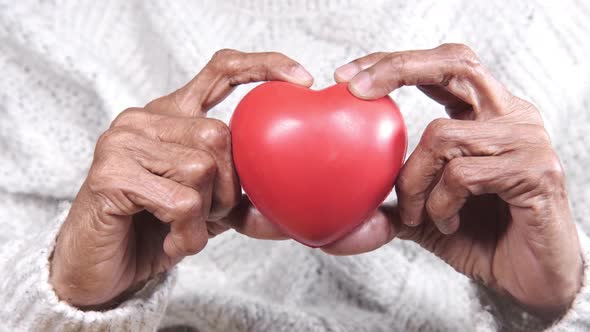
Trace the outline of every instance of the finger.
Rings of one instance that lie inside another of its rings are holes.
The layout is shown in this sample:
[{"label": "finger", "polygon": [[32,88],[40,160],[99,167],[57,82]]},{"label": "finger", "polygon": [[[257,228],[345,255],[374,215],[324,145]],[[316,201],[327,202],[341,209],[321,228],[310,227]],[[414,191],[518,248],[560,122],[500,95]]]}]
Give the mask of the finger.
[{"label": "finger", "polygon": [[[129,158],[105,159],[104,162],[95,163],[96,172],[109,172],[108,177],[88,177],[99,180],[89,182],[89,187],[96,192],[113,192],[113,188],[117,188],[112,199],[113,204],[127,205],[126,200],[130,201],[131,205],[122,209],[131,214],[137,213],[145,209],[151,213],[159,220],[170,225],[170,233],[166,236],[163,246],[164,251],[171,259],[176,259],[199,252],[206,245],[208,236],[202,212],[203,198],[197,191],[172,180],[162,177],[153,174]],[[109,171],[112,164],[124,165],[125,172],[115,172]]]},{"label": "finger", "polygon": [[[208,220],[215,220],[226,215],[239,201],[241,194],[240,184],[234,167],[231,152],[231,141],[229,127],[219,120],[203,118],[188,119],[184,117],[169,116],[146,112],[142,109],[128,109],[120,114],[113,122],[112,127],[130,127],[140,131],[152,140],[179,144],[207,152],[212,156],[216,166],[216,175],[214,179],[214,183],[211,209]],[[172,160],[176,158],[172,156]]]},{"label": "finger", "polygon": [[189,147],[177,144],[158,141],[145,137],[140,131],[119,127],[111,129],[101,137],[101,145],[108,144],[109,149],[124,153],[125,157],[132,159],[144,168],[153,174],[164,177],[196,190],[201,190],[206,188],[215,176],[217,167],[214,159],[210,153],[204,150]]},{"label": "finger", "polygon": [[190,188],[181,185],[171,180],[161,177],[143,175],[141,181],[149,185],[141,186],[134,191],[135,203],[144,207],[161,221],[170,224],[170,233],[166,236],[163,246],[164,251],[170,258],[177,258],[195,254],[201,251],[206,245],[208,238],[204,215],[203,215],[205,200],[200,193]]},{"label": "finger", "polygon": [[219,222],[230,227],[243,234],[253,238],[279,240],[288,238],[278,227],[263,216],[252,204],[245,194],[237,207],[236,206],[228,216],[220,220]]},{"label": "finger", "polygon": [[[396,189],[402,222],[413,227],[423,222],[425,203],[429,192],[435,184],[445,164],[456,158],[468,156],[495,156],[519,149],[523,146],[528,147],[540,146],[546,143],[546,135],[540,134],[541,127],[530,125],[509,125],[490,122],[453,120],[449,119],[438,119],[429,124],[419,143],[402,168],[397,180]],[[514,137],[518,137],[517,141]]]},{"label": "finger", "polygon": [[207,224],[207,229],[209,236],[209,238],[212,238],[230,229],[231,228],[227,226],[218,222],[213,221],[209,221],[205,224]]},{"label": "finger", "polygon": [[[217,169],[216,163],[213,158],[208,152],[179,145],[161,142],[155,145],[142,137],[135,138],[135,145],[132,153],[136,158],[139,164],[152,173],[177,182],[194,189],[199,193],[202,202],[201,207],[201,212],[202,220],[196,220],[193,222],[204,222],[204,220],[211,220],[210,215],[212,200],[213,184]],[[206,222],[206,230],[210,238],[220,234],[229,228],[228,227],[214,222]],[[180,233],[186,230],[179,229]],[[186,232],[191,232],[189,228]]]},{"label": "finger", "polygon": [[353,94],[360,98],[367,99],[374,99],[385,96],[394,90],[402,86],[415,85],[436,85],[445,86],[449,92],[473,107],[476,116],[487,118],[502,115],[509,111],[503,104],[509,94],[505,88],[481,65],[475,53],[465,46],[457,44],[445,44],[434,49],[391,53],[372,66],[358,73],[350,82],[349,88]]},{"label": "finger", "polygon": [[513,163],[514,159],[501,156],[499,157],[467,157],[454,159],[445,166],[442,176],[431,192],[426,203],[427,212],[439,231],[444,234],[452,234],[457,231],[460,225],[459,212],[464,205],[468,197],[491,193],[499,193],[508,187],[515,185],[519,182]]},{"label": "finger", "polygon": [[416,87],[423,92],[427,96],[438,103],[444,106],[447,114],[453,119],[468,120],[473,120],[472,106],[454,95],[447,90],[446,87],[437,85],[420,85]]},{"label": "finger", "polygon": [[362,57],[354,60],[336,69],[334,73],[334,78],[337,83],[343,83],[348,82],[361,71],[373,65],[379,61],[384,57],[390,53],[384,52],[377,52]]},{"label": "finger", "polygon": [[377,210],[364,222],[350,233],[337,241],[321,248],[326,253],[334,255],[352,255],[359,254],[375,250],[388,243],[394,238],[397,233],[398,229],[394,220],[399,219],[396,207],[384,205]]},{"label": "finger", "polygon": [[[101,138],[97,147],[98,152],[109,148],[110,161],[99,163],[98,170],[126,161],[127,166],[120,169],[132,169],[124,173],[124,179],[119,178],[122,184],[114,183],[113,187],[123,186],[122,191],[129,190],[128,198],[140,208],[144,207],[162,221],[170,224],[171,231],[164,243],[166,253],[176,258],[184,255],[193,254],[201,249],[202,237],[195,239],[195,233],[207,233],[205,222],[209,214],[216,165],[210,154],[204,151],[166,142],[156,142],[131,129],[118,127],[108,130]],[[128,211],[133,214],[140,211]]]},{"label": "finger", "polygon": [[305,68],[294,60],[280,53],[274,52],[246,53],[233,50],[225,49],[216,52],[204,68],[187,84],[163,99],[156,100],[145,107],[158,113],[175,114],[185,116],[204,116],[207,111],[227,97],[236,86],[243,84],[262,81],[280,80],[304,86],[311,86],[313,78]]},{"label": "finger", "polygon": [[194,222],[204,222],[209,219],[211,209],[214,181],[216,177],[217,167],[213,157],[206,151],[190,148],[175,144],[149,142],[141,144],[142,143],[136,142],[134,154],[138,155],[136,159],[140,165],[154,174],[177,182],[195,190],[199,194],[201,202],[200,204],[201,210],[200,216],[202,220],[197,220]]},{"label": "finger", "polygon": [[[451,117],[455,117],[456,113],[460,113],[472,107],[446,90],[446,87],[437,85],[418,85],[417,87],[429,97],[446,107],[447,111]],[[388,55],[392,55],[392,53],[382,52],[376,52],[354,60],[336,69],[334,74],[334,78],[337,83],[343,83],[348,82],[361,71],[366,69],[372,66]]]}]

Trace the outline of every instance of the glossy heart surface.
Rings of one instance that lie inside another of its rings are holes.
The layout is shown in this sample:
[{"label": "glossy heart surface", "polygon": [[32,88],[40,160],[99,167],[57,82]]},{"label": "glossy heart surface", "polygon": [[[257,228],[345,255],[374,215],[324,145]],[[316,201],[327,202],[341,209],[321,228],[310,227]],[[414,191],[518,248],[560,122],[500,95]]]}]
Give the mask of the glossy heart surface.
[{"label": "glossy heart surface", "polygon": [[269,82],[260,85],[248,93],[237,106],[230,122],[233,158],[237,172],[244,190],[256,208],[267,218],[293,239],[312,247],[321,247],[339,239],[361,224],[383,201],[391,191],[404,159],[407,146],[407,135],[402,116],[397,106],[388,96],[372,101],[368,101],[357,98],[348,91],[346,84],[339,84],[317,91],[285,82]]}]

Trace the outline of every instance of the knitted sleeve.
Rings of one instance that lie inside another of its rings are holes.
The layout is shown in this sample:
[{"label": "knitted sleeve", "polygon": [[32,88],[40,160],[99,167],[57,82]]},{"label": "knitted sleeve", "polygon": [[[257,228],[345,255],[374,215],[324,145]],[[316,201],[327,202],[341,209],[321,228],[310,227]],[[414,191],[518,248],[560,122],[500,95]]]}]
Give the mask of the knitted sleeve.
[{"label": "knitted sleeve", "polygon": [[581,230],[579,230],[580,239],[584,264],[584,274],[582,287],[568,311],[560,318],[552,322],[544,320],[540,317],[534,316],[524,311],[513,302],[507,298],[499,296],[490,290],[480,285],[475,285],[477,297],[483,309],[480,319],[476,319],[478,326],[478,330],[487,330],[491,328],[495,330],[508,331],[590,331],[590,240],[586,234]]},{"label": "knitted sleeve", "polygon": [[0,302],[2,306],[0,313],[0,322],[7,330],[46,331],[68,331],[73,330],[96,331],[134,331],[155,330],[163,316],[169,295],[173,287],[175,276],[174,272],[163,275],[151,281],[132,297],[114,309],[101,312],[79,310],[58,299],[49,281],[49,262],[60,226],[67,215],[69,204],[64,202],[60,207],[61,213],[35,234],[4,243],[0,248]]}]

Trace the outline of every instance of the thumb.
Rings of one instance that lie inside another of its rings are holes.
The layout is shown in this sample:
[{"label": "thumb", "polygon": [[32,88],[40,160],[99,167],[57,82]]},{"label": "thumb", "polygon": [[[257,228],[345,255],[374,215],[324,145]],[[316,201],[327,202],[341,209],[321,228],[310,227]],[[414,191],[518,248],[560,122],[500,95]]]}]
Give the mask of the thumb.
[{"label": "thumb", "polygon": [[328,245],[321,248],[324,252],[334,255],[352,255],[359,254],[375,250],[391,241],[405,227],[401,222],[397,205],[383,205],[378,209],[365,221],[346,236]]},{"label": "thumb", "polygon": [[280,240],[289,238],[278,227],[263,216],[254,206],[247,196],[243,195],[240,202],[231,212],[228,216],[218,221],[218,222],[234,229],[238,232],[247,236],[258,239]]}]

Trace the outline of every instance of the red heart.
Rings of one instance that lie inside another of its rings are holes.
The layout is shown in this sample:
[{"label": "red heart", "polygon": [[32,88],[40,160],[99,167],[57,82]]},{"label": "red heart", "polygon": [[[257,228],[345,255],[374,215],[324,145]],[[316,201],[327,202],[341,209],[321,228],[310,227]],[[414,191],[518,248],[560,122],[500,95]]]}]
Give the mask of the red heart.
[{"label": "red heart", "polygon": [[372,101],[358,99],[349,92],[346,84],[338,84],[320,91],[316,91],[285,82],[268,82],[257,87],[247,94],[238,105],[230,121],[234,162],[244,190],[254,205],[264,216],[297,241],[312,247],[324,246],[340,238],[363,222],[378,207],[391,191],[404,159],[407,146],[406,129],[401,115],[395,103],[388,96]]}]

